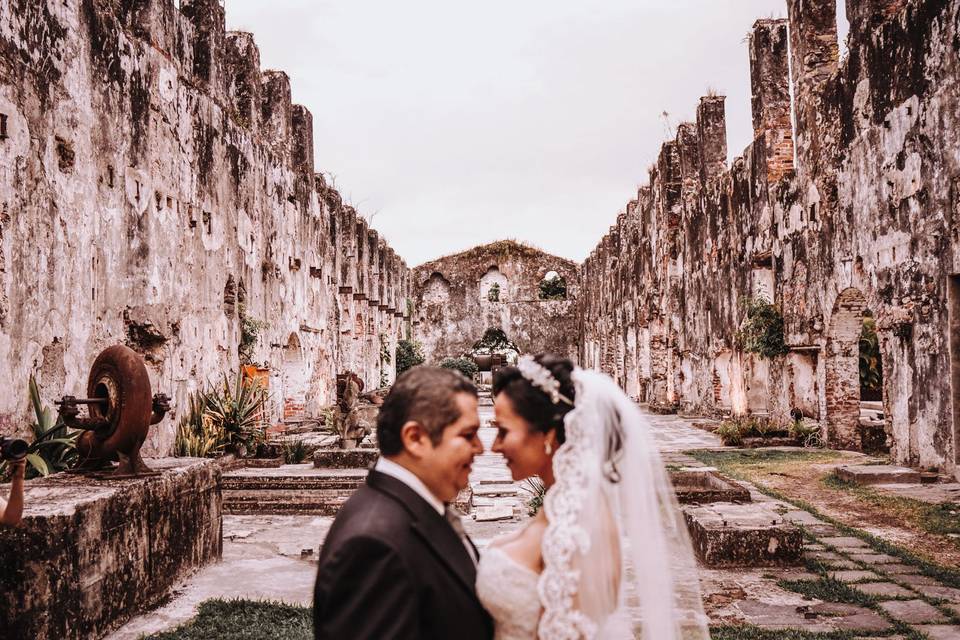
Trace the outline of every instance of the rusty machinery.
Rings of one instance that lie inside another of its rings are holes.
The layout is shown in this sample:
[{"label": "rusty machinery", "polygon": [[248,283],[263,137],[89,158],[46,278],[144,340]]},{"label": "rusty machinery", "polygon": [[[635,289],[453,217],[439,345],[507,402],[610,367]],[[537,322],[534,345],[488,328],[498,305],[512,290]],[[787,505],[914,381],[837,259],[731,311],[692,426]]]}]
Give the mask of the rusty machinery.
[{"label": "rusty machinery", "polygon": [[[86,399],[65,395],[57,404],[64,423],[71,428],[84,430],[76,444],[81,459],[76,471],[117,478],[142,476],[154,474],[141,457],[140,450],[151,425],[159,423],[170,408],[170,399],[163,393],[152,395],[148,372],[142,358],[128,346],[116,345],[103,350],[94,361],[88,378]],[[87,417],[80,417],[80,405],[87,405]]]}]

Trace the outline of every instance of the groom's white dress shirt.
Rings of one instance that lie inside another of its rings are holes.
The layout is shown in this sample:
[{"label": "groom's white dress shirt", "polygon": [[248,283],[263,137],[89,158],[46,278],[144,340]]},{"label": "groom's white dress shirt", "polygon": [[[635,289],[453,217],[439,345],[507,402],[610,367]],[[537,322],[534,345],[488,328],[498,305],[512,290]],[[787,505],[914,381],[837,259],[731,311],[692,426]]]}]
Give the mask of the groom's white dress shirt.
[{"label": "groom's white dress shirt", "polygon": [[[380,456],[375,465],[374,470],[394,478],[402,482],[415,492],[437,511],[440,516],[446,517],[446,507],[414,473],[399,464]],[[472,561],[476,564],[478,560],[473,547],[464,534],[461,539]]]}]

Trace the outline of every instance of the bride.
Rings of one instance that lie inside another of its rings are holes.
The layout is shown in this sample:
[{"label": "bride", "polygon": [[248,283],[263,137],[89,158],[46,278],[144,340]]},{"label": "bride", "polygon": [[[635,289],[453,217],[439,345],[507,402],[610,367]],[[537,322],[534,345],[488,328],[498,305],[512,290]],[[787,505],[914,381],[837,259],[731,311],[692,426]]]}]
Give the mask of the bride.
[{"label": "bride", "polygon": [[502,453],[515,481],[538,476],[547,489],[542,509],[523,529],[493,541],[481,558],[477,578],[477,594],[496,622],[496,640],[633,639],[635,627],[645,640],[697,640],[710,638],[701,604],[696,567],[682,515],[644,417],[612,380],[599,373],[575,368],[569,360],[543,355],[522,357],[517,366],[501,369],[494,378],[495,414],[499,432],[491,450]]}]

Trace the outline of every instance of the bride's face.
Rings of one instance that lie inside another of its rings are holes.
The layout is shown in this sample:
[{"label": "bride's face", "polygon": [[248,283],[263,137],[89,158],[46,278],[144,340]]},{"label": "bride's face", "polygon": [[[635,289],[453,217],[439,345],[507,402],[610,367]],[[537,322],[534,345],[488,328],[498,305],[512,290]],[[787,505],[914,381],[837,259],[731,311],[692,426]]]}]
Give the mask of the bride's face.
[{"label": "bride's face", "polygon": [[545,450],[545,445],[548,440],[555,450],[553,434],[538,433],[528,421],[516,413],[512,402],[504,392],[495,397],[494,407],[496,423],[498,430],[496,438],[491,447],[492,451],[503,455],[514,480],[522,480],[542,473],[545,468],[549,469],[551,461]]}]

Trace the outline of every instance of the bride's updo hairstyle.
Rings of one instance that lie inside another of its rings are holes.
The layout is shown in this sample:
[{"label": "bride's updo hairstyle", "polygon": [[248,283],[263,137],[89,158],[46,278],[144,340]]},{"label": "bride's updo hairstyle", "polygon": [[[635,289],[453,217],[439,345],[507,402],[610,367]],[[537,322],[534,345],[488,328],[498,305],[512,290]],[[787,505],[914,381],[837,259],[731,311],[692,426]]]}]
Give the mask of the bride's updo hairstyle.
[{"label": "bride's updo hairstyle", "polygon": [[[493,378],[492,392],[495,397],[503,392],[511,402],[514,410],[538,432],[546,433],[555,429],[558,445],[565,442],[564,418],[574,407],[562,401],[554,403],[548,394],[533,385],[524,377],[516,366],[510,366],[499,369]],[[534,360],[549,371],[560,384],[559,393],[575,402],[575,389],[571,375],[575,367],[570,360],[547,354],[535,356]]]}]

